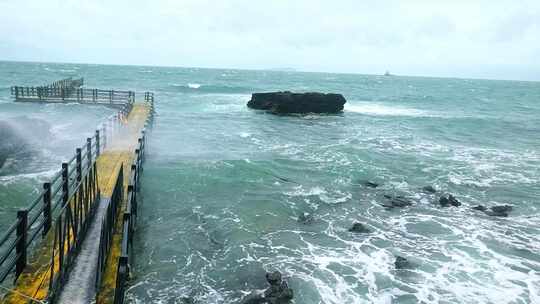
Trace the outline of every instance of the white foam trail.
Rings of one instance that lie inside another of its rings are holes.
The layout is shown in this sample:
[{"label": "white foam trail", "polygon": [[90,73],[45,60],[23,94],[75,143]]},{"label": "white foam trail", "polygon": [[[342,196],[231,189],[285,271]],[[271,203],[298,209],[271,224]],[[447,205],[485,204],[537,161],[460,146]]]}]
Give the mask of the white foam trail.
[{"label": "white foam trail", "polygon": [[201,84],[195,83],[188,83],[188,87],[193,89],[197,89],[201,87]]},{"label": "white foam trail", "polygon": [[408,108],[397,106],[387,106],[382,104],[374,103],[364,103],[360,104],[357,103],[353,104],[345,104],[344,108],[346,112],[352,112],[365,114],[370,115],[393,116],[402,116],[425,117],[434,116],[426,111],[412,108]]}]

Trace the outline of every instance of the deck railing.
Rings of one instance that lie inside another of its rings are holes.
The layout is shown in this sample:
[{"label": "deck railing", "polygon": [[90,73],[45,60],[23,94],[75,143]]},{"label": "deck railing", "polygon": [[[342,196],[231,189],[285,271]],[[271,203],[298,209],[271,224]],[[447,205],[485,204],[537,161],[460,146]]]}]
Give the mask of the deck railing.
[{"label": "deck railing", "polygon": [[90,103],[101,104],[116,104],[133,103],[135,100],[135,94],[133,91],[111,90],[107,90],[83,88],[65,87],[57,86],[31,87],[11,86],[11,96],[15,98],[16,101],[29,101],[68,102]]},{"label": "deck railing", "polygon": [[121,253],[118,262],[115,291],[113,303],[118,304],[124,303],[125,292],[131,268],[132,258],[132,251],[133,235],[136,223],[139,200],[138,195],[139,189],[140,176],[143,170],[143,164],[145,160],[146,134],[147,129],[151,126],[153,118],[153,93],[151,99],[146,99],[147,102],[152,102],[151,107],[151,113],[146,120],[145,125],[138,139],[138,148],[135,150],[136,156],[131,165],[131,169],[127,189],[127,195],[126,208],[122,217],[122,234]]},{"label": "deck railing", "polygon": [[[129,103],[124,105],[118,113],[110,116],[106,121],[98,126],[94,136],[87,138],[86,143],[81,147],[76,149],[76,154],[69,160],[62,164],[62,168],[50,181],[43,184],[43,189],[35,200],[26,208],[17,211],[17,218],[0,238],[0,284],[11,276],[15,281],[27,266],[29,253],[39,242],[45,246],[51,245],[49,296],[53,297],[58,290],[77,251],[93,216],[96,203],[100,198],[96,172],[96,160],[102,150],[108,146],[114,139],[123,121],[131,110],[133,104]],[[52,240],[49,235],[50,229],[54,228]]]},{"label": "deck railing", "polygon": [[124,191],[124,184],[123,163],[119,170],[111,198],[107,205],[105,214],[103,215],[100,239],[96,272],[96,279],[95,284],[96,290],[99,290],[102,281],[102,277],[107,264],[107,258],[109,254],[115,228],[115,224],[117,220],[119,209],[123,201]]},{"label": "deck railing", "polygon": [[71,88],[75,88],[80,87],[84,85],[84,78],[74,79],[71,77],[64,79],[53,82],[52,83],[45,86],[46,87],[56,87]]}]

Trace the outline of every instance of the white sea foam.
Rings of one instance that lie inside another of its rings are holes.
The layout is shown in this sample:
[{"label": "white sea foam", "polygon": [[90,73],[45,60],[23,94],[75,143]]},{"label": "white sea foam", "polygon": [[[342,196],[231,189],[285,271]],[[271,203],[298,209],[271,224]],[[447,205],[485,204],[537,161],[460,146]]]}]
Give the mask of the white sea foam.
[{"label": "white sea foam", "polygon": [[45,179],[53,177],[60,170],[54,169],[52,170],[46,170],[48,171],[30,173],[22,174],[10,175],[0,176],[0,184],[6,185],[25,179]]},{"label": "white sea foam", "polygon": [[188,87],[193,89],[197,89],[201,87],[201,84],[195,83],[188,83]]},{"label": "white sea foam", "polygon": [[344,109],[347,112],[351,112],[360,113],[368,115],[393,116],[405,116],[420,117],[424,117],[437,116],[426,111],[417,109],[398,106],[390,106],[377,103],[346,103]]}]

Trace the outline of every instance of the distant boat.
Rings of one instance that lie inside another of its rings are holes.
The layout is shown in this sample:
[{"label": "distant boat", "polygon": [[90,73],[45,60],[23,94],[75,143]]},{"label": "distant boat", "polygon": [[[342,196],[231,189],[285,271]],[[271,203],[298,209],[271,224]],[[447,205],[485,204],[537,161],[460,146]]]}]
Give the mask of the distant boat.
[{"label": "distant boat", "polygon": [[386,71],[384,75],[385,76],[393,76],[392,73],[391,75],[389,71]]}]

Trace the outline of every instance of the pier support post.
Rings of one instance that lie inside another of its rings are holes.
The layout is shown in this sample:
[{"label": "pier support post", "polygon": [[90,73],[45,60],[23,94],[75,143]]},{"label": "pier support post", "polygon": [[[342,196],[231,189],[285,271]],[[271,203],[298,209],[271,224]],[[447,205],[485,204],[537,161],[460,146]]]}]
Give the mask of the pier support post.
[{"label": "pier support post", "polygon": [[68,190],[69,192],[69,182],[68,167],[68,163],[62,163],[62,193],[63,191],[62,201],[63,205],[61,206],[65,206],[66,205],[68,201],[69,195]]},{"label": "pier support post", "polygon": [[26,266],[27,262],[27,254],[26,250],[27,236],[27,230],[28,210],[24,209],[17,212],[18,223],[16,233],[17,231],[17,238],[18,240],[16,244],[16,253],[17,257],[16,264],[16,269],[15,278],[17,278],[22,272]]},{"label": "pier support post", "polygon": [[44,238],[50,229],[52,225],[51,201],[51,184],[49,183],[44,183],[43,186],[44,191],[43,202],[44,203],[43,208],[44,226],[43,224],[42,237]]}]

